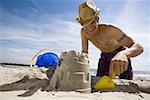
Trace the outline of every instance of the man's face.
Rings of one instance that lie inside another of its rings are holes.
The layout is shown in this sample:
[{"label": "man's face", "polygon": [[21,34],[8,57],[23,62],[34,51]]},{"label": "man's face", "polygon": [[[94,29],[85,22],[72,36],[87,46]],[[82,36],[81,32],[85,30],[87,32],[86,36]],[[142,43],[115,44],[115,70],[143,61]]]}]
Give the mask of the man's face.
[{"label": "man's face", "polygon": [[89,24],[88,24],[82,27],[88,32],[92,32],[96,31],[97,27],[98,24],[97,24],[96,20],[91,21]]}]

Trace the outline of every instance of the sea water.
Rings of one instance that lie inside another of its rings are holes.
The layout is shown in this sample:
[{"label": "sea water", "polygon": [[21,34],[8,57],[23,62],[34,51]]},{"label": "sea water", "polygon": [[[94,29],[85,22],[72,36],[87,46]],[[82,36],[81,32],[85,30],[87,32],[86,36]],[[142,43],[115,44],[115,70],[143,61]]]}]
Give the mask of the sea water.
[{"label": "sea water", "polygon": [[[133,71],[134,76],[149,76],[150,78],[150,71]],[[94,75],[95,77],[97,70],[98,69],[91,69],[90,72],[91,70],[91,75]]]}]

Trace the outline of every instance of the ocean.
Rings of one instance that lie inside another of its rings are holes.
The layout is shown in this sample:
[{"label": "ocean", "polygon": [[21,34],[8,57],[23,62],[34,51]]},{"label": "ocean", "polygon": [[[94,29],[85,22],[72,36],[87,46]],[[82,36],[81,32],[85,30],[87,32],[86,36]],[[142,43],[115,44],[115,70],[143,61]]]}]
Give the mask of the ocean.
[{"label": "ocean", "polygon": [[[137,75],[140,76],[150,76],[150,71],[133,71],[133,74],[137,76]],[[91,69],[91,73],[92,75],[96,75],[97,69]]]},{"label": "ocean", "polygon": [[[21,64],[8,64],[4,63],[6,64],[0,63],[1,66],[6,67],[10,67],[8,68],[14,67],[12,68],[16,67],[14,68],[23,67],[29,67],[29,65]],[[150,71],[133,71],[133,74],[136,76],[150,76]],[[94,75],[95,77],[97,70],[98,69],[90,69],[91,73],[91,75]],[[33,64],[33,66],[34,66],[34,65]]]}]

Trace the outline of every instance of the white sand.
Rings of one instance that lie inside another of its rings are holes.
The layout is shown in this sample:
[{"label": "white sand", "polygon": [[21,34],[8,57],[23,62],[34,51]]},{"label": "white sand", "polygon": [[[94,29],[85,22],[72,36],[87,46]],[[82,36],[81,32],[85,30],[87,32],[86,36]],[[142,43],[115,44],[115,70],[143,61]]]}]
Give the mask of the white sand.
[{"label": "white sand", "polygon": [[[122,92],[106,92],[100,93],[98,92],[87,94],[78,93],[73,91],[71,92],[63,92],[59,91],[57,92],[53,91],[49,92],[44,91],[42,92],[39,88],[39,90],[35,92],[32,96],[24,97],[18,97],[17,95],[21,94],[25,92],[25,90],[14,91],[0,92],[0,100],[150,100],[150,94],[144,93],[140,93],[143,97],[143,98],[139,96],[139,94],[134,94]],[[37,77],[43,79],[41,78],[46,78],[46,75],[41,71],[45,71],[45,69],[41,70],[37,68],[33,70],[32,70],[28,68],[19,67],[15,68],[9,68],[0,66],[0,85],[8,83],[16,82],[16,81],[21,79],[22,78],[26,75],[30,75],[29,76],[34,78]],[[139,76],[134,79],[136,80],[143,78],[141,79],[145,80],[150,80],[149,77],[139,77]]]}]

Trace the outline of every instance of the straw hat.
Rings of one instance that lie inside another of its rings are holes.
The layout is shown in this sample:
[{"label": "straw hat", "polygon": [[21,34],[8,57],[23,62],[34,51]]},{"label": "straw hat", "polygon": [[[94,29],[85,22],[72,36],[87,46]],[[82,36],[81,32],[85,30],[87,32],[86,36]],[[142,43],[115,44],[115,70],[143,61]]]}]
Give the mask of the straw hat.
[{"label": "straw hat", "polygon": [[99,8],[97,8],[93,1],[89,1],[89,0],[85,2],[81,4],[80,3],[79,10],[79,18],[77,18],[77,20],[80,24],[81,23],[82,26],[86,25],[93,21],[95,18],[99,16],[99,12],[100,12]]}]

